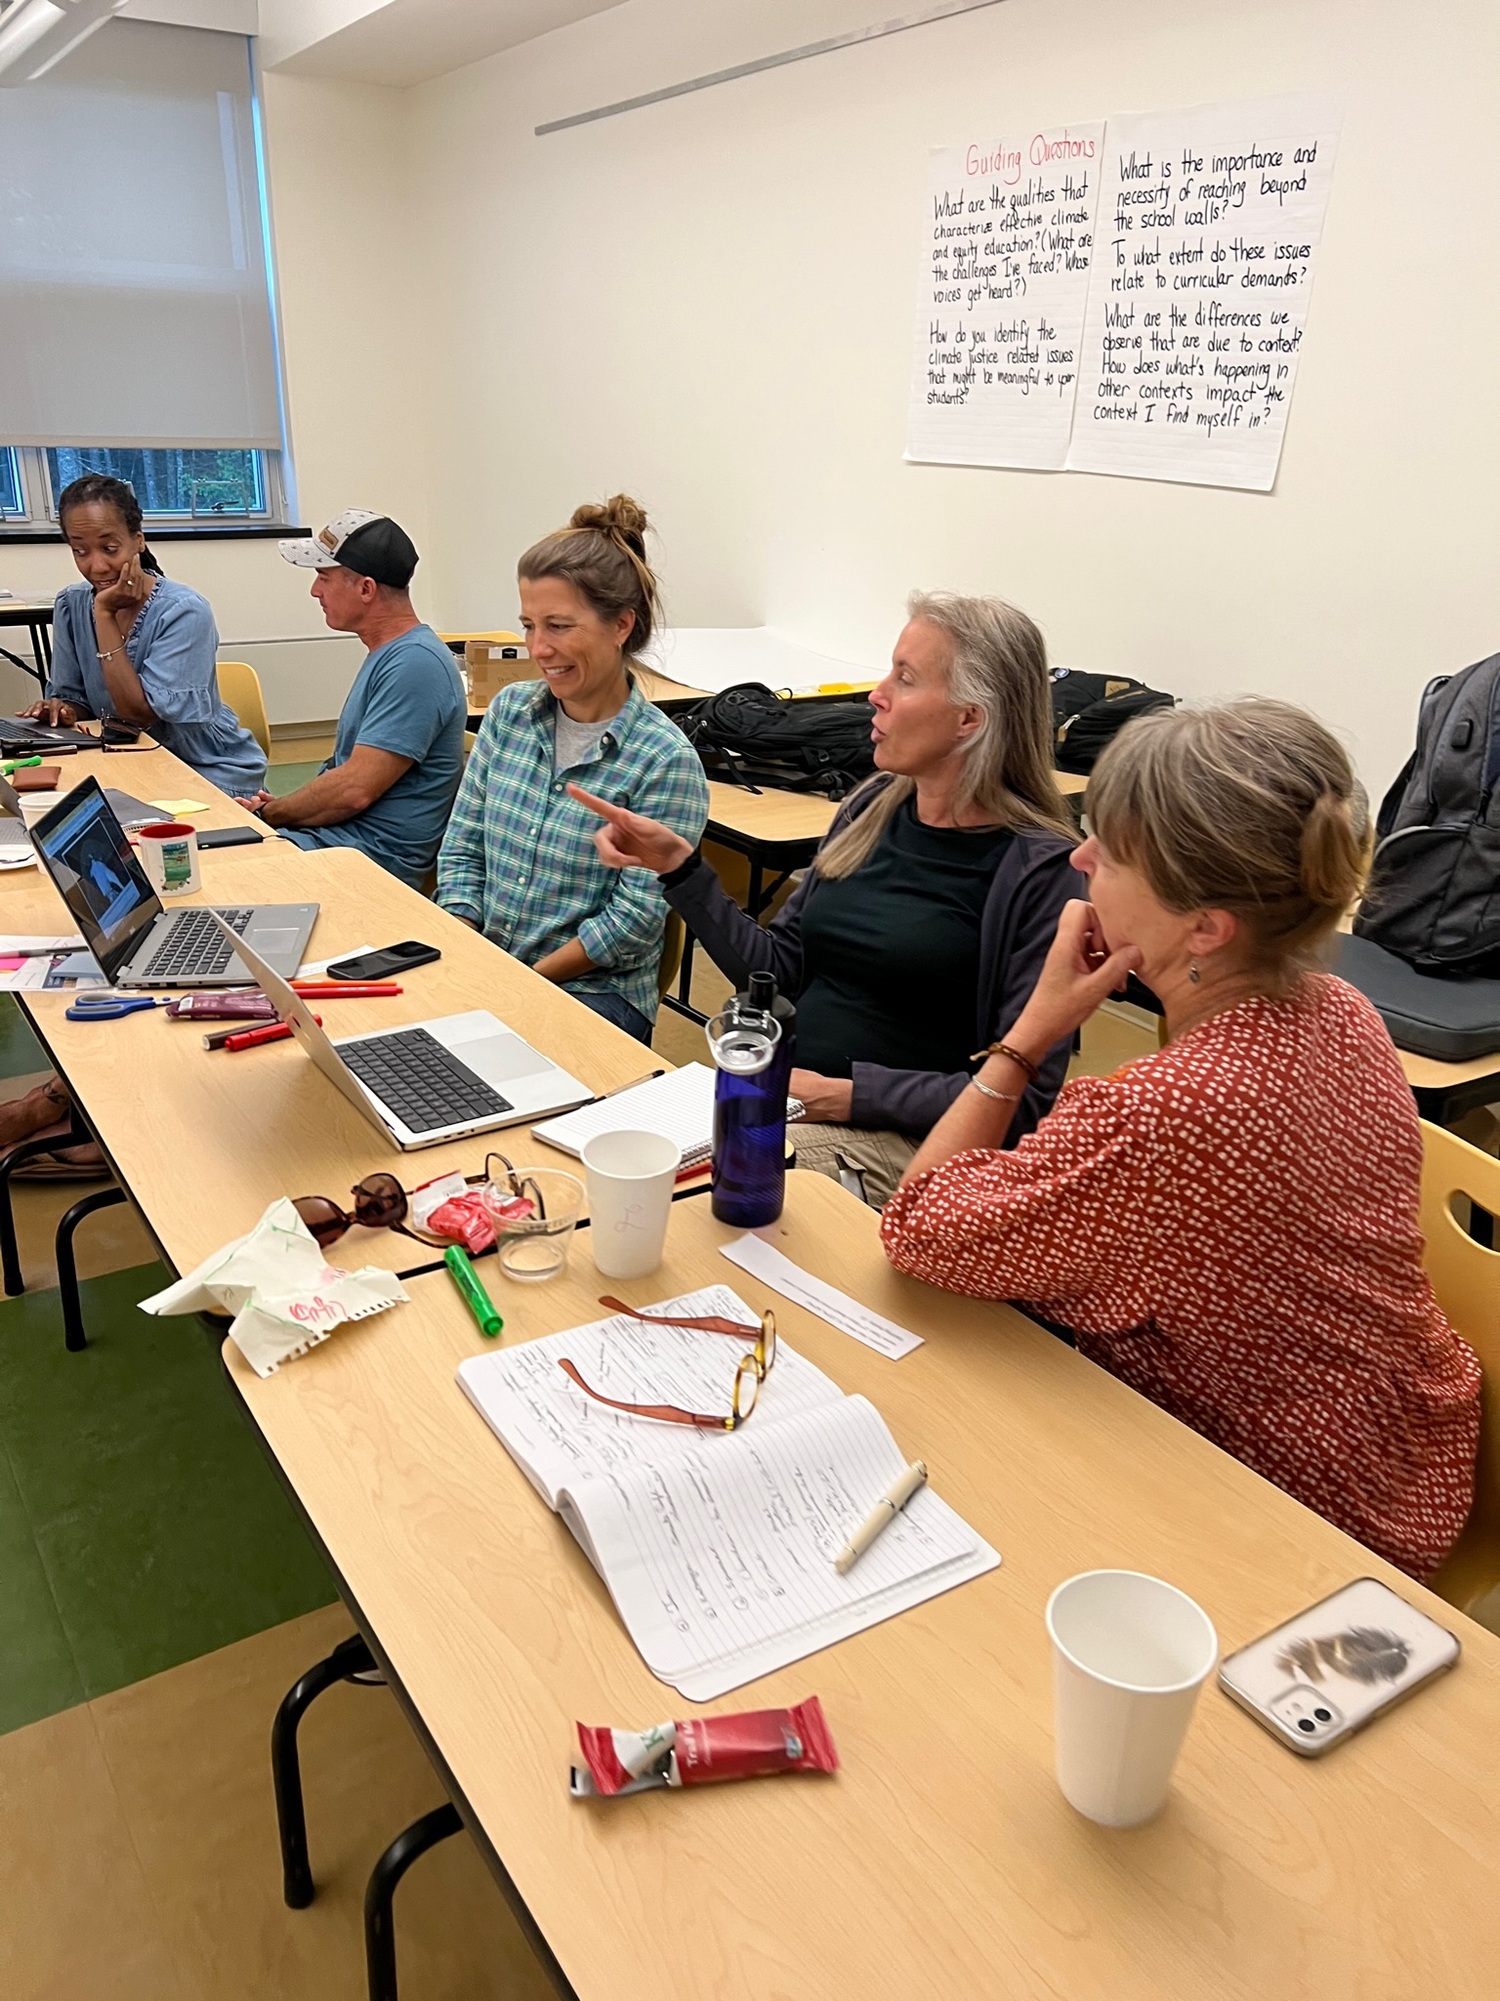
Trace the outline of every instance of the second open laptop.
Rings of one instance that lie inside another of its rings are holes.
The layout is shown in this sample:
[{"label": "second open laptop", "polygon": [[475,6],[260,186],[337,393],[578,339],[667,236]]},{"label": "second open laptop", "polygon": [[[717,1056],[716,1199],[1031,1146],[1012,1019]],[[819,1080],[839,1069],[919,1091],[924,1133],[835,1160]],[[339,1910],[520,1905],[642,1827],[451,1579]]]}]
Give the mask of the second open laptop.
[{"label": "second open laptop", "polygon": [[253,977],[237,948],[241,941],[253,944],[262,961],[290,977],[300,965],[318,913],[317,903],[233,907],[217,913],[228,921],[229,943],[215,913],[199,906],[167,911],[147,880],[118,816],[95,779],[89,776],[72,789],[31,828],[31,840],[108,984],[120,988],[188,988],[244,986]]},{"label": "second open laptop", "polygon": [[534,1049],[489,1012],[476,1010],[335,1041],[328,1037],[308,1006],[243,940],[238,946],[254,978],[314,1064],[366,1118],[407,1151],[537,1119],[591,1099],[589,1088]]}]

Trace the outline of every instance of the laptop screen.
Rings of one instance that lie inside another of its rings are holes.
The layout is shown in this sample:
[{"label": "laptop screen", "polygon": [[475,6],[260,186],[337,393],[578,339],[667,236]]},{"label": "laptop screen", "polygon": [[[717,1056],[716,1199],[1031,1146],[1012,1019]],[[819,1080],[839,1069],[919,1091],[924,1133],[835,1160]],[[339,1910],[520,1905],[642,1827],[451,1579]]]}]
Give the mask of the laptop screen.
[{"label": "laptop screen", "polygon": [[141,869],[120,822],[95,779],[87,777],[32,828],[32,839],[106,979],[112,980],[131,955],[139,939],[163,908]]}]

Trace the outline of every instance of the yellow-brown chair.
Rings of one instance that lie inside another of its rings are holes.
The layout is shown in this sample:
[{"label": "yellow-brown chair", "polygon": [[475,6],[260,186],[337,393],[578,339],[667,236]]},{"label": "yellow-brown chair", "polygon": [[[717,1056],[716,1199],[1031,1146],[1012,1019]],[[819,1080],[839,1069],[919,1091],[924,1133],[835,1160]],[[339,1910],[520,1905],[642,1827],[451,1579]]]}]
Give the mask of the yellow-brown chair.
[{"label": "yellow-brown chair", "polygon": [[216,666],[220,696],[255,739],[269,759],[271,750],[270,732],[262,687],[256,670],[246,662],[219,661]]},{"label": "yellow-brown chair", "polygon": [[1459,1197],[1500,1218],[1500,1161],[1450,1132],[1423,1121],[1424,1154],[1420,1219],[1426,1242],[1426,1267],[1439,1303],[1454,1328],[1475,1351],[1484,1374],[1482,1426],[1474,1509],[1457,1547],[1428,1584],[1458,1609],[1470,1612],[1500,1581],[1500,1252],[1478,1243],[1453,1213],[1453,1198]]}]

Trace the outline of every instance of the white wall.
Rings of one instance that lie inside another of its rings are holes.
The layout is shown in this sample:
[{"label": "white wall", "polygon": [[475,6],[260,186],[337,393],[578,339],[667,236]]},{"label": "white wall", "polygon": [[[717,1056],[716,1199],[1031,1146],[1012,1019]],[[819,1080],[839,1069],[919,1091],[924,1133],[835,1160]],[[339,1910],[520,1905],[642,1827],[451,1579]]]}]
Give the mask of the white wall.
[{"label": "white wall", "polygon": [[[436,360],[430,340],[442,306],[416,294],[412,279],[414,220],[404,143],[406,94],[374,86],[268,75],[262,81],[286,364],[289,415],[301,522],[314,528],[346,506],[367,506],[397,516],[424,550],[428,539],[424,434],[416,398],[423,372]],[[166,570],[210,598],[228,657],[249,659],[261,673],[272,723],[326,720],[336,715],[364,650],[349,636],[330,635],[308,592],[311,574],[282,562],[271,540],[210,541],[164,541],[157,552]],[[0,585],[22,595],[52,591],[77,578],[67,550],[58,544],[0,546]],[[19,695],[21,679],[0,662],[0,703]],[[420,609],[435,611],[425,566],[414,588]]]},{"label": "white wall", "polygon": [[[1500,10],[1485,0],[1023,0],[539,140],[534,124],[877,18],[874,0],[636,1],[408,93],[425,284],[435,309],[422,363],[430,407],[432,579],[449,622],[483,627],[512,617],[514,555],[583,498],[627,487],[656,517],[672,615],[684,625],[771,621],[830,651],[879,662],[913,585],[1003,592],[1037,615],[1060,662],[1127,671],[1188,696],[1256,690],[1303,700],[1346,732],[1372,785],[1382,785],[1405,753],[1422,682],[1495,647],[1493,468],[1500,459],[1500,401],[1492,391],[1500,185],[1491,138]],[[1310,324],[1276,492],[1264,495],[1122,480],[902,463],[916,261],[927,148],[966,134],[1329,85],[1349,96]],[[1400,302],[1388,311],[1379,260],[1397,246]]]}]

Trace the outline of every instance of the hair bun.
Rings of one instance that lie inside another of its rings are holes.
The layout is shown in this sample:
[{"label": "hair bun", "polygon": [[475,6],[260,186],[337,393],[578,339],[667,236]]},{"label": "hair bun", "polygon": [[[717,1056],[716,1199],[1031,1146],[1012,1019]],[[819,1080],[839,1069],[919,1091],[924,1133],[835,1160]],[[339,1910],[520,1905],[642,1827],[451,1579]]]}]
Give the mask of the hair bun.
[{"label": "hair bun", "polygon": [[641,560],[645,560],[647,523],[645,510],[630,496],[618,493],[603,504],[584,504],[575,509],[569,524],[573,530],[594,529],[622,542]]}]

